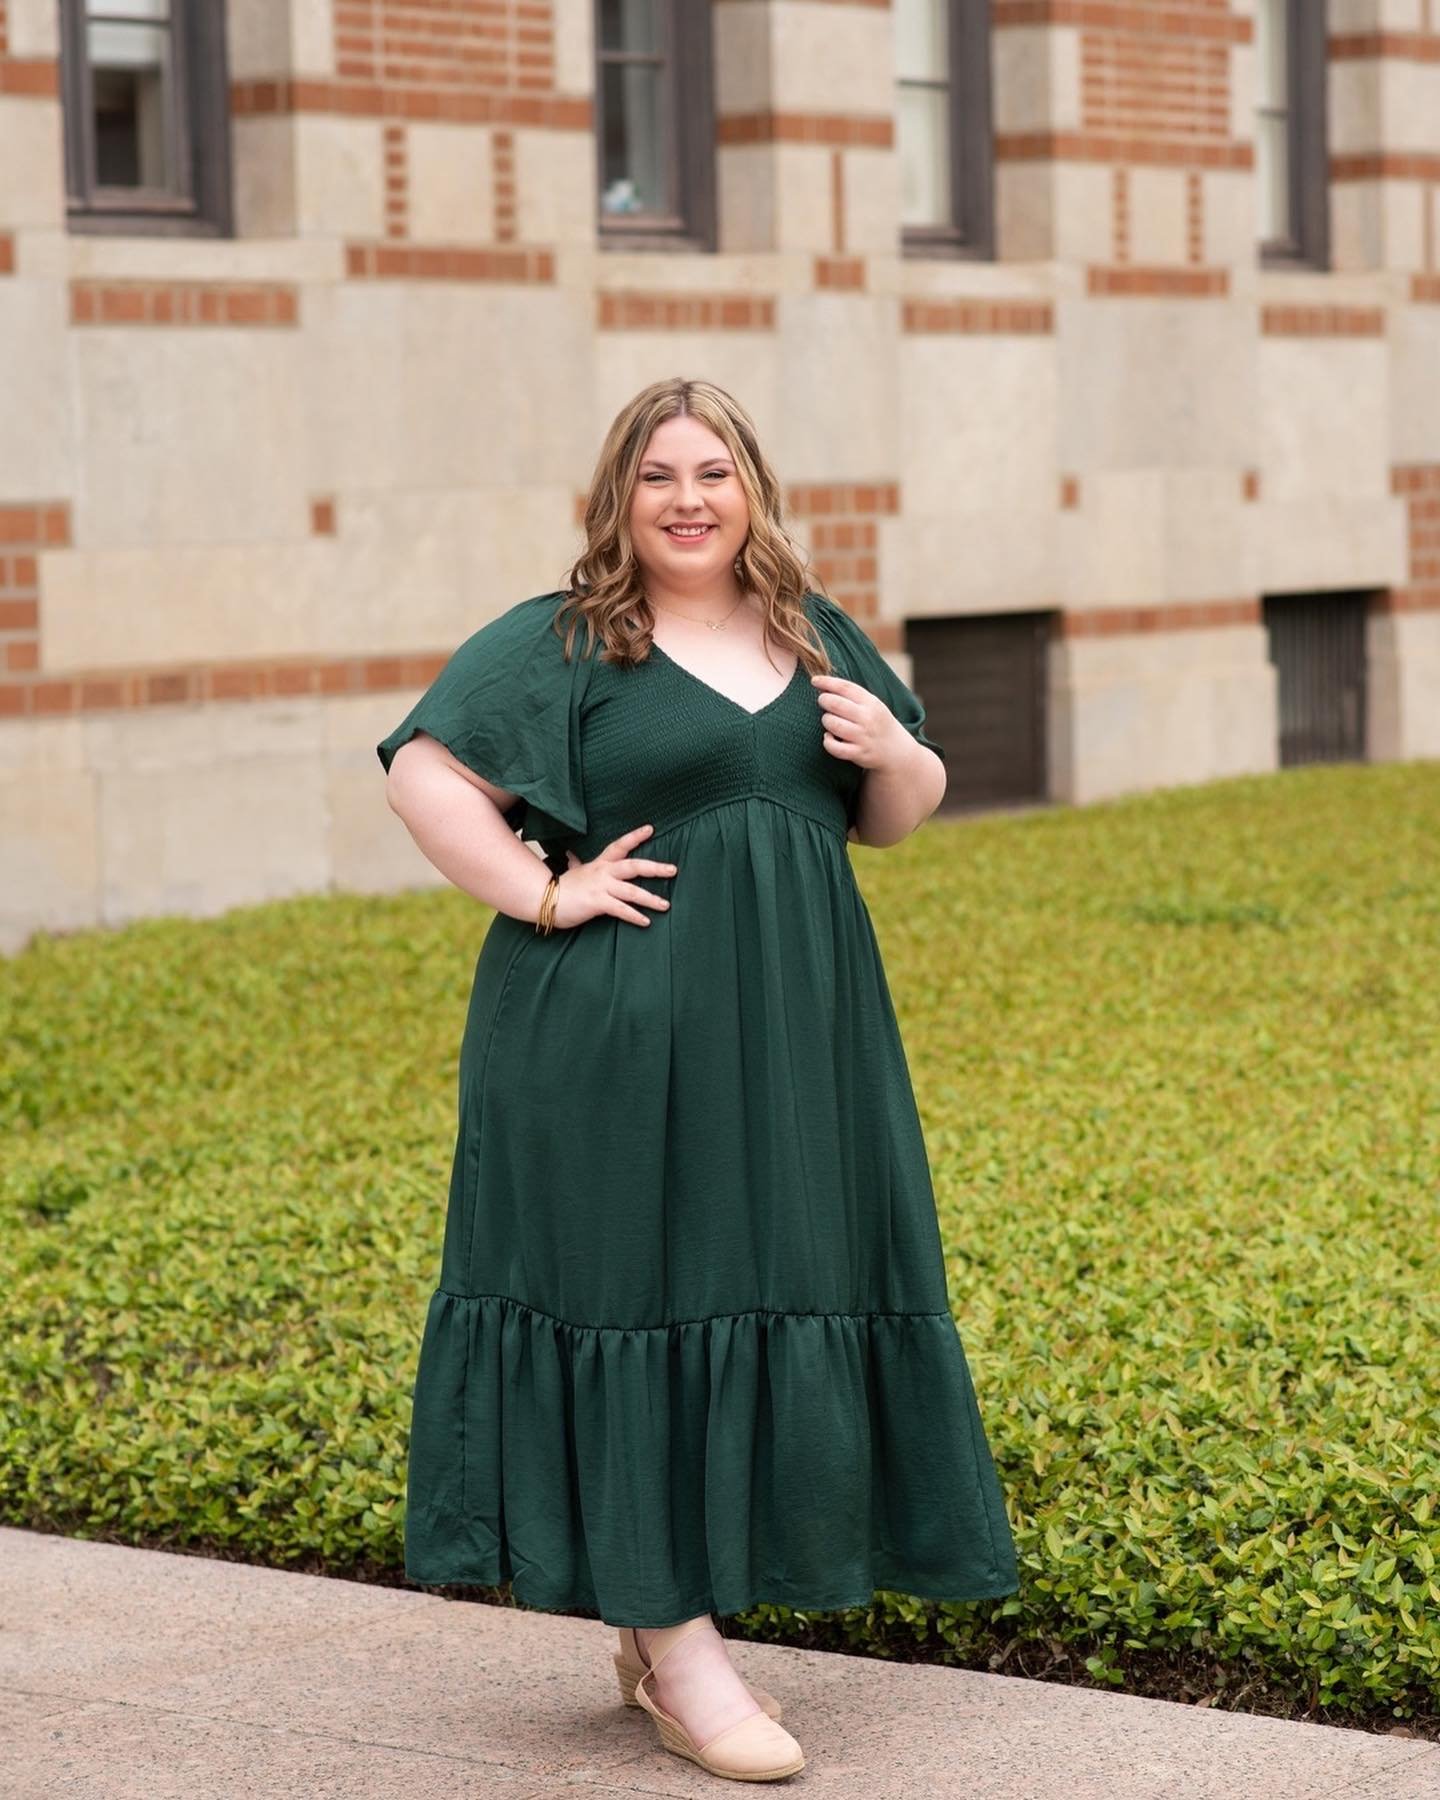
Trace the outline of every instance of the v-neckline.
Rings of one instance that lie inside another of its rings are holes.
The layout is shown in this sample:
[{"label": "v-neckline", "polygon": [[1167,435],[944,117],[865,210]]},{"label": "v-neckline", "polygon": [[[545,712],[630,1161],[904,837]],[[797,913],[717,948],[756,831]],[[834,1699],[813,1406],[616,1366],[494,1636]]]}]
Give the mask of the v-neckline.
[{"label": "v-neckline", "polygon": [[714,696],[718,700],[751,719],[756,719],[768,712],[788,696],[796,681],[804,672],[802,663],[797,653],[795,668],[782,690],[769,701],[754,709],[749,708],[704,680],[669,654],[652,637],[651,649],[662,657],[664,661]]}]

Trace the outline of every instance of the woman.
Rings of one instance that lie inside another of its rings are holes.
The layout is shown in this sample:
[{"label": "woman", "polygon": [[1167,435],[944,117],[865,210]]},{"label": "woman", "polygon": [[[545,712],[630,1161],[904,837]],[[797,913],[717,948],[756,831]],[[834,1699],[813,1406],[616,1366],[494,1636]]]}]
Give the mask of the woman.
[{"label": "woman", "polygon": [[665,1747],[724,1777],[779,1779],[805,1762],[772,1697],[743,1684],[712,1618],[766,1601],[817,1611],[867,1604],[877,1587],[953,1601],[1008,1594],[1019,1585],[1009,1524],[952,1316],[925,1145],[876,940],[845,845],[898,843],[933,811],[944,791],[943,754],[923,730],[924,709],[840,606],[805,586],[803,562],[782,528],[780,490],[743,408],[712,383],[674,379],[647,386],[613,421],[588,492],[585,549],[561,590],[520,600],[468,638],[379,751],[389,800],[430,862],[496,913],[478,957],[459,1066],[459,1119],[439,1282],[428,1308],[415,1383],[405,1533],[407,1577],[422,1584],[511,1584],[517,1602],[550,1610],[590,1609],[618,1627],[621,1694],[654,1717]]}]

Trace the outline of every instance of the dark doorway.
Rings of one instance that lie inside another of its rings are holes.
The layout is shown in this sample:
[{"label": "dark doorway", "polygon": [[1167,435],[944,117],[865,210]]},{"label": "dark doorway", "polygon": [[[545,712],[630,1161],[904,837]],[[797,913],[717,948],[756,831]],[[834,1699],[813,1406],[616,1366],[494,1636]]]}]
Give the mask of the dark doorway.
[{"label": "dark doorway", "polygon": [[907,622],[905,647],[912,659],[912,685],[927,709],[927,726],[946,751],[948,786],[941,813],[1048,799],[1046,711],[1048,648],[1052,615],[1046,612],[917,619]]},{"label": "dark doorway", "polygon": [[1366,624],[1371,594],[1367,591],[1268,595],[1262,600],[1270,660],[1277,669],[1280,767],[1321,762],[1366,760]]}]

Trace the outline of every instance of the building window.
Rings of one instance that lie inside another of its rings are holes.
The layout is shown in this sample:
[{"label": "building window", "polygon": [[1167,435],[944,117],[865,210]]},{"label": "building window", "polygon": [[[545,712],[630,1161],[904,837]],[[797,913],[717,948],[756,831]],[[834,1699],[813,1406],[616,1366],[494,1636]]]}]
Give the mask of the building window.
[{"label": "building window", "polygon": [[63,94],[68,220],[72,229],[136,233],[227,235],[231,232],[224,0],[61,0]]},{"label": "building window", "polygon": [[1257,0],[1255,76],[1255,165],[1261,259],[1264,264],[1328,267],[1329,252],[1326,99],[1326,0]]},{"label": "building window", "polygon": [[710,0],[599,0],[596,19],[598,143],[598,235],[602,248],[715,249],[714,145]]},{"label": "building window", "polygon": [[984,257],[994,256],[989,0],[895,0],[896,122],[900,165],[902,243],[906,254]]}]

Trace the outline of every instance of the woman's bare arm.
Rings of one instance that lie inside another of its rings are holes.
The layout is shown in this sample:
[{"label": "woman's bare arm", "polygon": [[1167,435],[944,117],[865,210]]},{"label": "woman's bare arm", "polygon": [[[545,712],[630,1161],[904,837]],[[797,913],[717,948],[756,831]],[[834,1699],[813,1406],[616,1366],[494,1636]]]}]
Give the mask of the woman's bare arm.
[{"label": "woman's bare arm", "polygon": [[932,814],[943,798],[948,784],[944,762],[930,747],[921,744],[898,725],[891,760],[865,770],[857,805],[857,822],[851,832],[852,840],[870,847],[887,847],[903,840]]},{"label": "woman's bare arm", "polygon": [[534,924],[551,871],[504,822],[502,813],[517,797],[470,771],[434,738],[418,733],[395,752],[386,781],[386,799],[428,861],[461,890],[502,913]]},{"label": "woman's bare arm", "polygon": [[[534,924],[550,877],[550,869],[523,844],[501,816],[517,797],[471,771],[429,734],[417,734],[395,752],[387,778],[386,798],[428,860],[457,887],[501,913]],[[655,828],[647,822],[617,836],[587,863],[570,847],[550,928],[574,928],[603,913],[644,928],[650,926],[652,912],[669,909],[670,899],[640,885],[639,876],[675,876],[677,865],[638,854]]]},{"label": "woman's bare arm", "polygon": [[911,735],[885,702],[860,684],[832,674],[816,674],[811,677],[823,715],[824,746],[828,754],[854,764],[862,770],[854,823],[847,833],[849,840],[872,847],[887,847],[904,839],[935,811],[947,790],[947,773],[942,757]]}]

